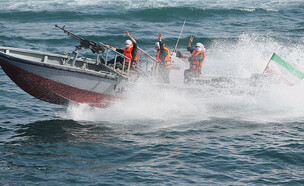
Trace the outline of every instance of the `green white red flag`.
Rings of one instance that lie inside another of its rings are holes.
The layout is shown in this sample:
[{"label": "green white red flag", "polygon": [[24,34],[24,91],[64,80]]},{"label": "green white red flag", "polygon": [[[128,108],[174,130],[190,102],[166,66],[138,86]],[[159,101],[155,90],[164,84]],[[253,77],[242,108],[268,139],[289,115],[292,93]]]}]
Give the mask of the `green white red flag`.
[{"label": "green white red flag", "polygon": [[303,73],[295,68],[291,65],[282,59],[277,55],[274,53],[271,58],[267,66],[264,71],[264,73],[267,73],[272,74],[277,76],[287,84],[291,86],[296,84],[300,82],[304,77],[304,73]]}]

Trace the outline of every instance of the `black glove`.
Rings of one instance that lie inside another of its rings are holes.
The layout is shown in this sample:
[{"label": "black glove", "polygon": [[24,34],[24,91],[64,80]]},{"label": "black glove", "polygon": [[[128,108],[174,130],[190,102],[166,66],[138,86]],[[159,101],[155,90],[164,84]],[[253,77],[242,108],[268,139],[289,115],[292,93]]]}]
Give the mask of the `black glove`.
[{"label": "black glove", "polygon": [[180,51],[176,51],[176,57],[181,58],[182,58],[182,53]]}]

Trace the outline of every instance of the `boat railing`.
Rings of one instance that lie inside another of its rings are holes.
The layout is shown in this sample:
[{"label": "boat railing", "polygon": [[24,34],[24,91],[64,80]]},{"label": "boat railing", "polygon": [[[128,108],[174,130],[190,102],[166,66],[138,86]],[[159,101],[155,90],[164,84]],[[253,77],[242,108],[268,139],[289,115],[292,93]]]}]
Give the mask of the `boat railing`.
[{"label": "boat railing", "polygon": [[[100,63],[104,64],[106,66],[111,68],[116,71],[119,75],[124,76],[126,76],[128,79],[130,76],[131,63],[128,63],[128,65],[125,64],[126,60],[132,61],[131,60],[131,59],[116,51],[104,44],[100,42],[99,42],[105,49],[105,50],[102,54],[101,58],[100,59]],[[110,52],[114,53],[114,59],[113,57],[114,62],[110,64],[109,55]],[[118,64],[117,58],[119,57],[123,58],[122,66],[121,68],[121,65],[119,69]],[[103,58],[103,62],[102,60]]]},{"label": "boat railing", "polygon": [[[125,60],[127,59],[131,60],[130,59],[106,46],[104,46],[105,48],[104,52],[101,53],[101,59],[99,52],[96,56],[96,63],[101,65],[102,67],[103,65],[103,73],[107,73],[105,72],[111,73],[117,75],[126,79],[130,77],[129,76],[130,67],[126,66],[125,64]],[[61,59],[62,66],[63,65],[71,64],[71,66],[75,67],[76,63],[76,62],[79,58],[78,57],[80,48],[76,46],[75,50],[71,53],[73,54],[72,56],[68,56],[68,55],[65,51],[65,54],[63,54],[67,56],[67,59]],[[116,68],[117,64],[116,62],[118,56],[124,58],[122,71]],[[114,64],[112,65],[108,64],[109,52],[112,51],[115,53],[114,62]],[[87,58],[80,57],[85,61],[82,62],[84,62],[83,66],[87,62]],[[104,55],[103,57],[104,53],[106,53],[105,58]],[[103,59],[104,57],[105,59],[105,60]],[[126,70],[127,68],[128,70],[128,71]]]},{"label": "boat railing", "polygon": [[[138,72],[144,75],[150,77],[154,76],[156,71],[157,71],[157,63],[156,59],[138,47],[138,57],[135,68],[131,68],[131,62],[128,63],[128,65],[125,64],[126,60],[132,61],[131,60],[131,59],[116,51],[104,44],[100,42],[99,42],[105,49],[101,57],[99,62],[112,69],[120,75],[129,79],[133,74],[137,74],[134,72]],[[117,67],[118,63],[117,59],[118,57],[123,58],[123,62],[122,62],[121,66]],[[114,55],[113,59],[109,60],[110,54],[111,52],[113,56]]]},{"label": "boat railing", "polygon": [[[135,68],[131,67],[132,63],[130,62],[126,64],[126,60],[132,61],[127,57],[106,45],[100,42],[98,43],[105,49],[101,53],[96,54],[96,63],[102,66],[104,70],[103,72],[106,73],[106,72],[114,74],[123,78],[131,80],[133,77],[137,78],[139,74],[140,75],[151,78],[157,76],[158,68],[158,63],[156,59],[140,48],[138,46],[138,57]],[[62,59],[62,65],[71,64],[71,66],[75,66],[78,59],[79,51],[81,49],[76,46],[75,50],[71,53],[74,54],[66,59]],[[84,63],[88,60],[84,59]],[[84,68],[85,64],[81,67]],[[65,55],[69,55],[66,52]],[[114,57],[111,59],[109,58]],[[120,60],[123,59],[123,61]]]},{"label": "boat railing", "polygon": [[[151,75],[155,76],[158,71],[158,68],[159,64],[157,60],[153,57],[140,48],[138,46],[138,49],[140,53],[139,55],[141,56],[139,60],[139,65],[141,65],[145,60],[145,65],[144,70],[145,72],[149,71],[149,67],[152,66],[150,70],[152,71]],[[146,57],[143,57],[144,56]]]}]

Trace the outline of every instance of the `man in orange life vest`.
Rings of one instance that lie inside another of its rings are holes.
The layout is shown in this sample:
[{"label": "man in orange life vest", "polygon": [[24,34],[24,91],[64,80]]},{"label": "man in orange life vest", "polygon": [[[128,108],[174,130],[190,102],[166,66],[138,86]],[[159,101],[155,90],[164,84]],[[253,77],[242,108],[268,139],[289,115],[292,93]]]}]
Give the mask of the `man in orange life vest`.
[{"label": "man in orange life vest", "polygon": [[[131,59],[131,69],[136,67],[137,58],[138,58],[137,44],[135,39],[131,36],[130,35],[128,31],[124,31],[126,37],[127,36],[131,39],[125,41],[125,48],[123,49],[117,49],[109,45],[104,45],[120,53],[125,54],[123,55]],[[118,68],[122,69],[123,65],[124,58],[118,56],[116,60],[117,66]],[[127,58],[125,61],[125,69],[127,69],[129,64],[129,60]],[[111,60],[106,63],[110,64],[114,64],[114,59]]]},{"label": "man in orange life vest", "polygon": [[159,41],[155,43],[155,49],[157,50],[156,59],[158,61],[158,65],[159,81],[165,83],[170,83],[169,77],[170,67],[170,63],[171,59],[169,50],[165,47],[165,45],[161,40],[162,35],[161,32],[158,36],[158,39]]},{"label": "man in orange life vest", "polygon": [[186,83],[190,81],[191,79],[191,77],[198,77],[201,73],[202,67],[205,57],[205,49],[203,44],[201,43],[197,43],[195,49],[191,48],[191,44],[194,38],[194,36],[191,36],[188,43],[187,50],[193,55],[190,57],[185,54],[181,54],[181,58],[182,57],[188,58],[188,60],[190,63],[190,68],[185,70],[184,73],[184,83]]}]

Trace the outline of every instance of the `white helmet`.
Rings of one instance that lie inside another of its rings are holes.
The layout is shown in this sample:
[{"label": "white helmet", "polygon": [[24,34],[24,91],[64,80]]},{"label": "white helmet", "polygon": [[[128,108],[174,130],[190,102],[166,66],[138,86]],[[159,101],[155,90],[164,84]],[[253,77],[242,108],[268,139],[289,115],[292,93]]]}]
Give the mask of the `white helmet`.
[{"label": "white helmet", "polygon": [[126,46],[130,46],[132,43],[132,41],[130,40],[126,40],[125,43]]},{"label": "white helmet", "polygon": [[202,43],[198,43],[197,42],[196,47],[201,48],[197,51],[202,51],[200,50],[205,51],[205,48],[203,44]]}]

